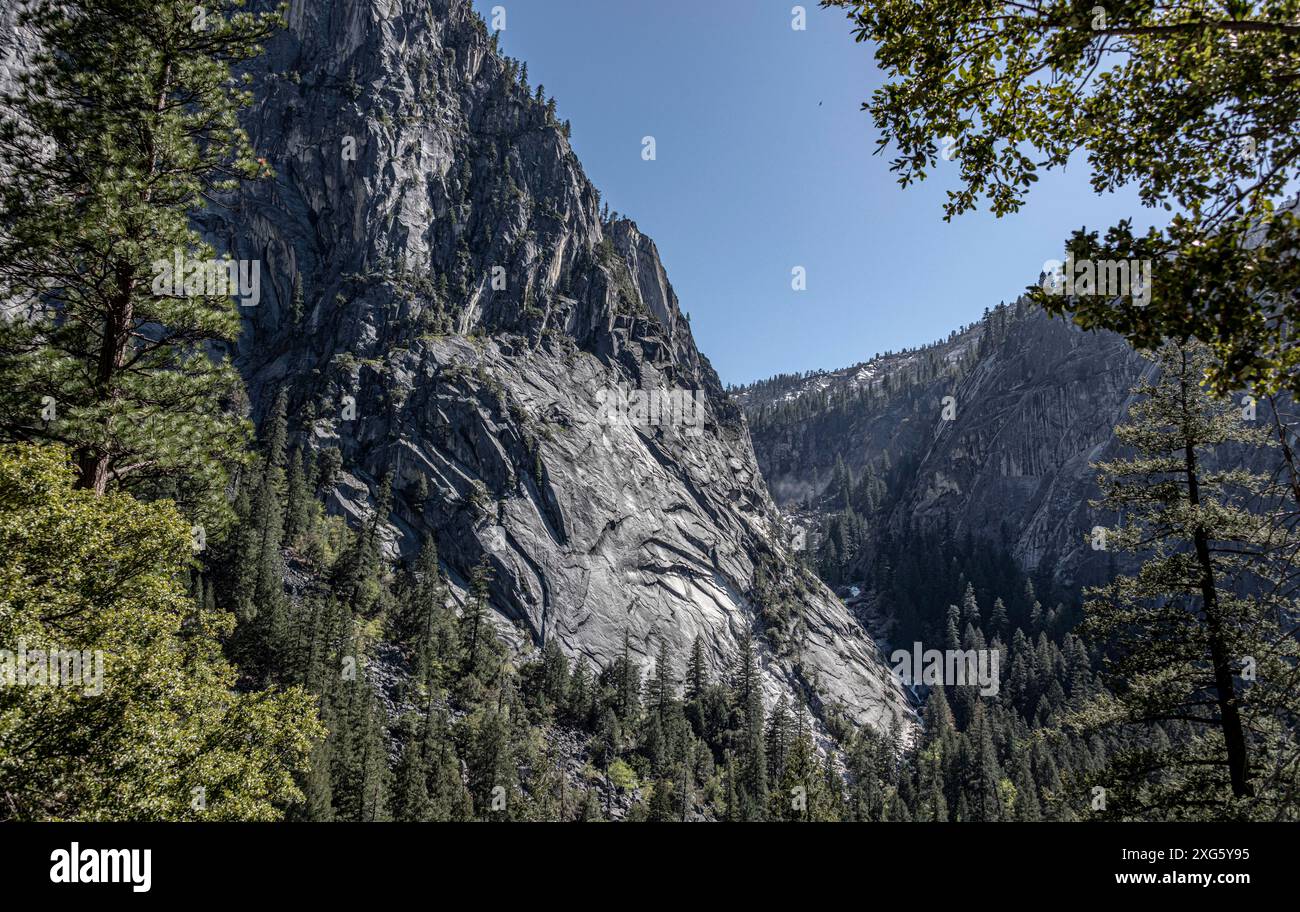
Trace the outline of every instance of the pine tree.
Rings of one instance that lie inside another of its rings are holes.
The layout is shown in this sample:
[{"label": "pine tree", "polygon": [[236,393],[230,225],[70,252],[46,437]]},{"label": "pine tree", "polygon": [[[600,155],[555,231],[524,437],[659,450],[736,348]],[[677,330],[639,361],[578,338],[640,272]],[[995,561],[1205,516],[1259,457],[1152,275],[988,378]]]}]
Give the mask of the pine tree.
[{"label": "pine tree", "polygon": [[823,762],[822,779],[823,811],[817,815],[815,819],[828,822],[837,822],[845,819],[845,803],[843,779],[836,765],[835,755],[833,751],[827,750]]},{"label": "pine tree", "polygon": [[745,819],[757,819],[768,804],[768,781],[764,739],[764,725],[765,713],[762,697],[761,676],[751,631],[746,630],[741,638],[736,681],[734,686],[736,701],[740,714],[740,751],[742,784],[740,798]]},{"label": "pine tree", "polygon": [[653,712],[661,720],[665,719],[670,703],[676,699],[675,690],[676,682],[671,669],[671,650],[666,640],[660,636],[654,673],[648,682],[647,701],[647,709]]},{"label": "pine tree", "polygon": [[[787,773],[787,764],[792,747],[792,720],[787,699],[783,694],[769,717],[765,738],[765,749],[768,781],[779,786],[783,784]],[[776,800],[778,804],[784,802],[785,796],[778,793]]]},{"label": "pine tree", "polygon": [[[299,812],[302,819],[313,822],[329,822],[334,820],[333,797],[331,775],[330,742],[323,738],[313,751],[303,789],[306,796]],[[322,714],[322,721],[328,728],[330,720]]]},{"label": "pine tree", "polygon": [[1040,805],[1037,792],[1037,787],[1034,781],[1028,758],[1022,755],[1017,765],[1017,770],[1015,782],[1015,820],[1021,822],[1037,822],[1042,819]]},{"label": "pine tree", "polygon": [[702,639],[698,634],[692,643],[692,650],[687,672],[685,696],[688,701],[695,701],[699,699],[708,683],[707,667],[704,659]]},{"label": "pine tree", "polygon": [[916,759],[919,780],[918,787],[919,797],[916,817],[919,821],[946,822],[948,818],[948,809],[945,791],[944,758],[945,744],[941,741],[937,740],[921,750]]},{"label": "pine tree", "polygon": [[962,603],[960,622],[963,627],[968,626],[978,628],[981,623],[980,612],[973,585],[968,582],[965,588]]},{"label": "pine tree", "polygon": [[950,605],[947,610],[946,619],[946,625],[944,629],[944,648],[952,650],[961,648],[960,621],[960,612],[956,605]]},{"label": "pine tree", "polygon": [[255,533],[256,551],[241,558],[255,563],[256,573],[252,596],[253,603],[245,609],[255,620],[254,626],[247,631],[255,638],[254,655],[259,667],[269,671],[275,657],[283,652],[287,643],[287,598],[284,591],[285,569],[281,548],[284,519],[279,496],[275,489],[275,473],[268,471],[263,477],[254,500],[251,520]]},{"label": "pine tree", "polygon": [[289,461],[289,469],[286,484],[286,498],[284,530],[284,543],[290,547],[295,547],[312,532],[318,509],[312,495],[312,475],[311,452],[297,447]]},{"label": "pine tree", "polygon": [[448,686],[459,652],[457,621],[447,604],[448,592],[441,575],[436,541],[431,534],[425,540],[410,571],[403,593],[397,632],[397,638],[415,642],[415,679],[430,691]]},{"label": "pine tree", "polygon": [[[791,720],[783,760],[779,767],[778,788],[783,805],[780,809],[785,819],[822,821],[834,819],[825,779],[819,776],[815,758],[815,752],[805,710],[797,706]],[[832,759],[828,751],[826,776],[834,772]],[[769,753],[773,741],[769,738]]]},{"label": "pine tree", "polygon": [[1003,601],[1000,597],[995,600],[990,620],[991,626],[991,634],[1005,638],[1010,632],[1010,622],[1008,612]]},{"label": "pine tree", "polygon": [[[79,486],[102,493],[115,484],[141,494],[165,494],[210,527],[209,536],[224,524],[227,473],[242,457],[248,429],[230,407],[241,385],[228,359],[215,356],[218,346],[236,339],[240,319],[230,290],[220,280],[229,274],[191,225],[191,214],[209,197],[263,172],[235,115],[250,99],[232,76],[232,67],[258,54],[258,46],[281,22],[279,16],[211,9],[198,29],[190,6],[158,0],[84,0],[74,5],[42,0],[23,16],[41,50],[6,105],[8,113],[0,123],[0,153],[7,167],[0,198],[0,298],[31,304],[30,319],[0,321],[0,436],[6,439],[59,441],[73,450]],[[42,421],[42,402],[53,401],[55,420]]]},{"label": "pine tree", "polygon": [[[1284,736],[1286,721],[1300,712],[1300,697],[1292,684],[1299,651],[1295,639],[1278,624],[1281,618],[1294,616],[1296,606],[1282,580],[1290,570],[1288,557],[1300,543],[1279,512],[1290,496],[1284,482],[1246,469],[1243,454],[1268,452],[1272,442],[1265,430],[1249,426],[1234,403],[1212,396],[1202,384],[1212,358],[1200,345],[1168,343],[1157,355],[1162,372],[1157,384],[1142,383],[1135,392],[1142,396],[1115,434],[1136,451],[1135,457],[1099,465],[1105,508],[1124,514],[1125,525],[1108,531],[1108,546],[1146,555],[1141,570],[1093,591],[1086,607],[1084,634],[1106,649],[1105,671],[1113,694],[1096,697],[1072,719],[1072,731],[1129,732],[1131,743],[1090,779],[1111,791],[1106,813],[1121,816],[1294,816],[1296,741]],[[1150,741],[1153,723],[1174,734],[1163,748]]]},{"label": "pine tree", "polygon": [[398,821],[424,821],[432,818],[433,806],[428,794],[424,752],[424,736],[418,718],[409,715],[404,717],[400,729],[400,736],[404,746],[395,776],[394,805],[393,818]]},{"label": "pine tree", "polygon": [[510,819],[512,802],[517,798],[516,775],[509,765],[510,748],[507,720],[502,712],[492,705],[479,711],[471,721],[468,755],[466,759],[470,791],[473,797],[476,815],[481,819]]},{"label": "pine tree", "polygon": [[615,683],[615,708],[620,724],[629,725],[634,723],[640,711],[641,678],[639,669],[631,659],[629,634],[625,629],[623,639],[621,657],[615,662],[613,678]]},{"label": "pine tree", "polygon": [[265,455],[264,471],[269,474],[277,493],[283,495],[285,488],[285,472],[287,461],[288,420],[287,422],[288,402],[287,393],[282,389],[277,395],[261,435],[263,451]]},{"label": "pine tree", "polygon": [[1002,804],[999,786],[1003,778],[983,704],[976,704],[970,730],[962,736],[962,753],[964,773],[963,795],[967,800],[967,820],[994,822],[1002,819]]},{"label": "pine tree", "polygon": [[390,782],[386,730],[386,712],[368,684],[359,678],[359,690],[363,692],[363,713],[358,733],[361,738],[358,786],[360,790],[358,797],[359,813],[358,820],[364,822],[381,822],[389,819]]},{"label": "pine tree", "polygon": [[485,555],[471,572],[470,594],[461,619],[462,645],[467,674],[474,674],[484,669],[482,659],[486,653],[485,641],[490,634],[486,615],[492,575],[491,568]]},{"label": "pine tree", "polygon": [[591,696],[591,676],[585,660],[579,657],[575,661],[567,692],[568,718],[579,725],[591,724],[593,711]]},{"label": "pine tree", "polygon": [[384,570],[381,529],[388,520],[392,502],[391,486],[392,476],[388,472],[381,481],[374,510],[355,533],[352,540],[331,568],[331,585],[335,594],[359,616],[370,616],[380,604],[385,594],[381,581]]},{"label": "pine tree", "polygon": [[289,313],[289,320],[291,325],[296,328],[302,326],[305,316],[305,308],[301,277],[296,275],[293,285],[293,289]]}]

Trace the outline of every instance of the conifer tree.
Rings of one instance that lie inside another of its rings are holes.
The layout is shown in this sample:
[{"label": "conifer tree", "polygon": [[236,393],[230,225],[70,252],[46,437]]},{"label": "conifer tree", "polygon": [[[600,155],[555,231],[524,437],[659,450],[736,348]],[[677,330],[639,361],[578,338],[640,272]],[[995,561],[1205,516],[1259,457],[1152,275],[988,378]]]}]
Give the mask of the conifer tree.
[{"label": "conifer tree", "polygon": [[1000,597],[995,600],[990,620],[991,626],[991,634],[1002,637],[1006,637],[1010,632],[1010,622],[1008,612],[1003,601]]},{"label": "conifer tree", "polygon": [[[327,739],[322,739],[313,751],[303,787],[305,798],[296,815],[304,820],[314,822],[331,822],[334,818],[332,782],[331,778],[330,743]],[[328,727],[330,723],[329,717],[322,713],[321,721]]]},{"label": "conifer tree", "polygon": [[746,630],[741,638],[735,689],[736,703],[740,716],[739,735],[741,785],[740,799],[745,819],[755,819],[765,811],[768,800],[768,780],[764,738],[765,712],[762,697],[761,676],[751,631]]},{"label": "conifer tree", "polygon": [[436,821],[466,821],[473,819],[473,805],[472,798],[462,779],[460,760],[455,750],[446,704],[440,700],[430,699],[422,730],[423,740],[423,759],[430,802],[430,819]]},{"label": "conifer tree", "polygon": [[289,320],[291,325],[296,328],[302,325],[305,315],[305,308],[301,277],[295,276],[289,314]]},{"label": "conifer tree", "polygon": [[[1285,517],[1286,484],[1243,467],[1252,452],[1269,454],[1272,444],[1265,429],[1252,427],[1235,404],[1212,395],[1203,384],[1212,358],[1201,345],[1169,343],[1157,355],[1162,372],[1156,384],[1142,383],[1135,392],[1142,396],[1116,434],[1136,455],[1099,465],[1105,508],[1124,514],[1125,525],[1108,531],[1108,547],[1139,552],[1146,558],[1140,570],[1090,592],[1083,632],[1106,651],[1105,671],[1112,692],[1096,697],[1072,719],[1071,731],[1129,732],[1131,738],[1103,769],[1087,779],[1110,790],[1107,813],[1120,816],[1294,816],[1297,746],[1285,733],[1300,711],[1294,676],[1298,653],[1295,639],[1278,621],[1295,615],[1295,602],[1282,581],[1299,541]],[[1151,738],[1153,724],[1181,733],[1162,744]]]},{"label": "conifer tree", "polygon": [[460,623],[465,674],[477,677],[480,682],[486,683],[486,679],[490,677],[486,660],[489,654],[487,642],[491,634],[487,617],[491,569],[485,555],[471,572],[470,596],[466,603]]},{"label": "conifer tree", "polygon": [[[768,781],[779,786],[784,784],[790,753],[793,747],[792,720],[787,699],[783,694],[769,717],[765,738],[765,747]],[[785,801],[785,796],[777,794],[777,802]]]},{"label": "conifer tree", "polygon": [[[59,448],[21,444],[0,446],[0,634],[0,643],[100,656],[96,669],[81,667],[83,686],[0,686],[0,757],[4,766],[0,819],[274,820],[305,798],[298,786],[322,732],[310,696],[296,686],[270,693],[236,688],[237,674],[222,654],[221,639],[230,632],[229,614],[201,611],[184,589],[184,580],[192,555],[190,526],[168,502],[142,503],[119,491],[100,495],[79,487],[67,452]],[[0,682],[15,684],[13,655],[0,657]],[[48,683],[32,662],[27,684]],[[201,787],[204,802],[193,801]]]},{"label": "conifer tree", "polygon": [[671,702],[676,698],[675,690],[676,682],[671,670],[671,650],[666,640],[660,636],[654,674],[648,682],[647,709],[655,714],[661,722],[665,719]]},{"label": "conifer tree", "polygon": [[968,582],[965,590],[961,612],[961,623],[978,629],[981,624],[981,616],[973,585]]},{"label": "conifer tree", "polygon": [[459,653],[457,620],[447,605],[447,589],[441,575],[436,542],[432,535],[426,537],[417,558],[409,572],[396,625],[398,638],[415,642],[415,679],[430,690],[448,687]]},{"label": "conifer tree", "polygon": [[[58,441],[73,450],[79,486],[102,493],[115,484],[141,494],[164,493],[216,532],[223,523],[227,471],[241,459],[248,431],[233,409],[241,385],[228,360],[215,356],[212,343],[233,342],[240,324],[235,302],[211,251],[191,226],[190,217],[206,200],[264,172],[235,116],[251,97],[232,76],[232,67],[258,54],[260,44],[282,22],[279,16],[241,12],[233,0],[207,3],[199,19],[190,5],[158,0],[40,0],[23,17],[40,46],[33,65],[4,104],[8,114],[0,121],[0,153],[7,175],[0,191],[0,298],[22,302],[29,319],[0,321],[0,434],[4,439]],[[55,417],[42,421],[42,403],[53,403]]]},{"label": "conifer tree", "polygon": [[619,721],[627,726],[634,723],[640,711],[641,677],[639,668],[631,659],[629,634],[625,629],[620,659],[615,662],[613,678],[615,686],[615,707]]},{"label": "conifer tree", "polygon": [[388,761],[386,712],[368,683],[359,677],[357,689],[361,692],[362,716],[358,733],[360,737],[360,751],[357,782],[360,792],[358,796],[359,813],[358,820],[364,822],[381,822],[389,819],[390,786],[390,771]]},{"label": "conifer tree", "polygon": [[312,496],[312,452],[297,446],[289,461],[289,468],[286,483],[286,500],[284,530],[284,544],[290,547],[297,547],[303,539],[311,533],[319,508]]},{"label": "conifer tree", "polygon": [[398,821],[423,821],[432,818],[433,806],[429,798],[424,753],[424,736],[418,718],[409,715],[404,717],[399,731],[403,747],[395,777],[393,818]]},{"label": "conifer tree", "polygon": [[698,634],[692,644],[691,656],[688,665],[685,692],[686,701],[695,701],[700,697],[708,683],[707,667],[704,659],[702,639]]},{"label": "conifer tree", "polygon": [[1038,822],[1041,818],[1040,804],[1038,798],[1037,789],[1027,757],[1022,755],[1018,763],[1015,781],[1015,820],[1019,822]]},{"label": "conifer tree", "polygon": [[585,660],[580,657],[575,660],[567,692],[568,719],[579,724],[588,724],[592,721],[591,676]]}]

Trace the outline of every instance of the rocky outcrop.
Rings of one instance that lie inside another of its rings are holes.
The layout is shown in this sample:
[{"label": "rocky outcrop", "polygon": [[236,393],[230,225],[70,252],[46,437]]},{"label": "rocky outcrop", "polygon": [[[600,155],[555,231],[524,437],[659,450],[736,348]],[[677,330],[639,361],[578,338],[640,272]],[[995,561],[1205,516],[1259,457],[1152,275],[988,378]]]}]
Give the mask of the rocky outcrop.
[{"label": "rocky outcrop", "polygon": [[[715,675],[729,669],[744,631],[759,632],[769,704],[785,693],[816,708],[833,701],[862,723],[883,726],[912,717],[909,701],[845,606],[790,559],[787,529],[762,483],[743,416],[697,349],[653,243],[629,221],[602,219],[598,192],[585,177],[551,105],[521,82],[517,64],[502,57],[468,0],[296,0],[287,32],[274,39],[254,68],[256,100],[245,121],[253,144],[276,173],[203,216],[202,228],[219,250],[262,263],[261,300],[248,309],[237,356],[257,415],[285,388],[303,440],[341,450],[346,471],[330,497],[332,510],[367,514],[382,475],[393,475],[392,546],[408,554],[433,533],[449,580],[462,598],[471,568],[485,558],[492,571],[491,604],[518,644],[558,641],[567,653],[603,663],[615,658],[626,634],[633,652],[649,658],[664,638],[681,664],[699,636]],[[703,413],[669,409],[658,423],[633,410],[613,421],[608,406],[644,389],[671,406],[703,403]],[[765,612],[761,597],[785,592],[785,610]]]},{"label": "rocky outcrop", "polygon": [[948,516],[959,533],[996,534],[1027,571],[1038,571],[1045,565],[1059,583],[1068,588],[1101,579],[1110,556],[1091,549],[1088,532],[1096,525],[1110,523],[1113,517],[1097,514],[1089,504],[1099,496],[1093,464],[1119,455],[1112,429],[1126,418],[1132,389],[1151,366],[1115,334],[1084,333],[1068,323],[1036,313],[1018,325],[953,391],[956,419],[938,421],[924,446],[910,493],[897,508],[900,514],[931,521]]},{"label": "rocky outcrop", "polygon": [[1126,415],[1133,387],[1151,366],[1115,334],[1086,332],[1021,304],[994,309],[980,322],[935,345],[882,357],[847,369],[756,386],[738,393],[753,421],[755,445],[762,468],[778,497],[789,491],[788,503],[817,498],[829,483],[837,455],[855,475],[886,462],[894,468],[877,522],[896,528],[908,522],[994,540],[1011,551],[1027,572],[1045,570],[1067,589],[1097,580],[1107,572],[1108,555],[1091,550],[1087,532],[1111,517],[1096,515],[1088,503],[1098,496],[1092,463],[1117,455],[1113,429]]}]

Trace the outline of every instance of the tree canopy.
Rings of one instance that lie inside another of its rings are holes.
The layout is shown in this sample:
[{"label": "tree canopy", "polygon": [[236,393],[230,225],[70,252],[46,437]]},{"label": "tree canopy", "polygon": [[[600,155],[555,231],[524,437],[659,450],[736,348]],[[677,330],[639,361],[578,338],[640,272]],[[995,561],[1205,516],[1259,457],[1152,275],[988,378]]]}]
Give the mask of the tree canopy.
[{"label": "tree canopy", "polygon": [[[63,449],[22,444],[0,446],[0,641],[6,651],[0,659],[6,686],[0,686],[0,819],[277,820],[286,805],[302,799],[294,777],[305,772],[312,745],[324,736],[310,695],[296,687],[250,693],[235,692],[236,671],[223,657],[219,638],[234,624],[230,614],[205,610],[187,595],[184,584],[192,560],[190,526],[168,502],[144,504],[123,493],[97,494],[74,486],[75,473]],[[39,657],[60,654],[59,680],[39,674]],[[81,672],[72,679],[70,658],[75,652]]]},{"label": "tree canopy", "polygon": [[998,217],[1020,210],[1040,172],[1084,158],[1098,194],[1133,185],[1144,205],[1168,212],[1168,224],[1140,234],[1126,220],[1104,232],[1079,230],[1067,245],[1077,259],[1151,261],[1150,302],[1101,293],[1054,295],[1035,285],[1030,293],[1053,313],[1069,313],[1080,326],[1123,332],[1138,348],[1153,348],[1166,338],[1200,339],[1218,356],[1210,368],[1220,391],[1250,385],[1261,391],[1300,390],[1300,358],[1288,332],[1300,312],[1300,262],[1294,256],[1300,225],[1291,209],[1278,205],[1300,175],[1300,0],[1119,0],[1102,4],[1089,0],[824,0],[824,5],[846,8],[858,41],[871,42],[886,81],[864,105],[880,131],[879,150],[892,149],[892,167],[904,187],[936,170],[940,154],[958,169],[962,186],[948,193],[946,220],[985,204]]},{"label": "tree canopy", "polygon": [[0,105],[0,295],[21,318],[0,322],[0,439],[57,442],[70,447],[78,466],[78,483],[101,492],[112,486],[171,497],[216,526],[227,472],[245,450],[248,429],[236,413],[243,393],[238,377],[221,352],[237,336],[240,321],[232,294],[251,289],[258,264],[220,260],[191,226],[192,214],[241,180],[267,172],[255,158],[236,114],[251,98],[231,68],[254,55],[280,18],[241,11],[242,0],[222,0],[199,7],[174,0],[41,0],[24,10],[20,22],[32,32],[35,58]]}]

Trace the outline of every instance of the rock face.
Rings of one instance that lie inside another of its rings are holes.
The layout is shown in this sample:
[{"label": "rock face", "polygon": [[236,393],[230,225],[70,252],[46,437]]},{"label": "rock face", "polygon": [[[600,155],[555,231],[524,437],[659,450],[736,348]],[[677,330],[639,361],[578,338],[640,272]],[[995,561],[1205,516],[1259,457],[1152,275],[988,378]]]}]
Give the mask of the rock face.
[{"label": "rock face", "polygon": [[962,533],[999,534],[1024,569],[1037,572],[1045,563],[1059,583],[1068,587],[1097,580],[1105,573],[1107,556],[1091,549],[1087,534],[1095,525],[1110,523],[1111,517],[1096,514],[1088,503],[1099,495],[1093,463],[1119,455],[1112,429],[1125,419],[1133,398],[1129,392],[1151,365],[1114,334],[1083,333],[1067,323],[1035,313],[992,349],[954,392],[956,420],[940,421],[922,453],[912,490],[898,510],[927,519],[949,515]]},{"label": "rock face", "polygon": [[22,10],[19,4],[13,3],[0,8],[0,88],[9,90],[17,86],[20,75],[29,62],[31,50],[31,35],[29,31],[20,27],[19,18]]},{"label": "rock face", "polygon": [[[653,243],[631,221],[602,219],[598,193],[585,176],[552,109],[524,84],[466,0],[295,0],[287,32],[273,40],[253,70],[257,98],[245,121],[254,146],[276,173],[203,216],[201,227],[218,249],[261,264],[261,301],[248,309],[237,357],[258,416],[284,388],[305,440],[341,451],[345,470],[330,507],[352,516],[367,513],[382,475],[393,473],[393,547],[410,554],[425,534],[436,534],[443,566],[459,595],[480,559],[491,565],[491,604],[519,644],[557,640],[567,653],[607,663],[624,647],[651,657],[664,637],[681,669],[697,635],[716,675],[730,667],[745,630],[759,632],[769,705],[783,693],[817,708],[834,701],[860,722],[881,726],[911,718],[912,708],[865,633],[837,599],[791,560],[787,529],[763,485],[742,414],[696,347]],[[654,423],[636,410],[636,390],[657,391],[652,404],[675,406]],[[630,421],[610,421],[609,403],[626,404],[631,397]],[[781,611],[763,602],[783,597]]]},{"label": "rock face", "polygon": [[837,454],[856,475],[887,456],[894,473],[876,521],[896,527],[911,521],[932,528],[945,523],[957,534],[999,540],[1028,572],[1047,570],[1066,588],[1096,581],[1107,572],[1107,555],[1091,550],[1087,532],[1111,517],[1095,515],[1088,503],[1098,495],[1091,463],[1117,455],[1113,432],[1131,404],[1130,390],[1151,366],[1114,333],[1087,333],[1022,304],[995,309],[982,321],[933,346],[883,357],[840,371],[774,381],[740,391],[738,397],[750,415],[759,464],[782,505],[817,497],[829,485]]}]

